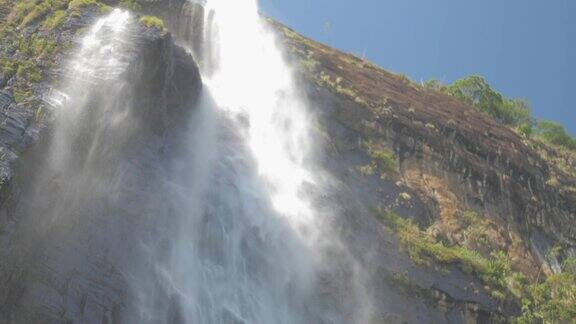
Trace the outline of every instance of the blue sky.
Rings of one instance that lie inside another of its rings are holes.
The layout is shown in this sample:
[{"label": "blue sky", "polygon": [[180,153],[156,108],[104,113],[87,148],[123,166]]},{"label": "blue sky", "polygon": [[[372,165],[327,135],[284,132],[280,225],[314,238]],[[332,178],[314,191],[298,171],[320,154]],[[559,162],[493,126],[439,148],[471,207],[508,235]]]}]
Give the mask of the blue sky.
[{"label": "blue sky", "polygon": [[309,37],[345,51],[363,56],[390,71],[406,74],[415,81],[425,80],[434,77],[448,83],[470,74],[482,75],[498,90],[507,96],[527,98],[531,104],[534,116],[562,122],[572,134],[576,134],[576,0],[568,0],[377,0],[260,0],[260,6],[263,13],[280,21]]}]

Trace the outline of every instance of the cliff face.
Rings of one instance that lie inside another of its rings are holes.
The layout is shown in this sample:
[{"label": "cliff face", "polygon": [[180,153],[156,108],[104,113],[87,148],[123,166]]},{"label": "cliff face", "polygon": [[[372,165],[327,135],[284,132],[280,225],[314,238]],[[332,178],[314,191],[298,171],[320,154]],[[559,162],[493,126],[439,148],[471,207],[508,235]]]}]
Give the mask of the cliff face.
[{"label": "cliff face", "polygon": [[[397,245],[392,232],[376,234],[371,228],[375,225],[360,212],[364,208],[381,210],[396,213],[412,219],[430,237],[449,246],[461,246],[486,256],[504,253],[513,269],[534,280],[543,269],[549,273],[559,271],[560,257],[549,252],[556,246],[563,246],[564,258],[575,255],[576,195],[573,161],[569,156],[560,168],[553,158],[557,155],[553,149],[542,149],[486,115],[450,96],[414,83],[404,77],[387,72],[367,62],[312,41],[279,24],[270,22],[278,30],[280,42],[286,47],[288,59],[293,61],[304,84],[308,84],[308,95],[318,115],[318,138],[327,149],[323,162],[350,192],[342,195],[362,205],[349,209],[342,229],[353,247],[362,246],[357,255],[367,255],[362,251],[378,251],[367,267],[387,277],[402,278],[403,284],[393,279],[392,289],[409,299],[433,301],[420,314],[391,306],[392,295],[389,288],[381,287],[384,293],[381,310],[394,318],[415,322],[437,316],[438,321],[460,322],[465,319],[481,322],[494,321],[519,314],[519,304],[480,286],[474,287],[475,279],[469,277],[458,283],[463,267],[451,268],[450,275],[437,275],[429,266],[400,265],[402,257],[390,251],[407,249],[413,261],[417,261],[410,249],[416,247],[410,243]],[[432,268],[443,268],[460,262],[444,262],[441,257],[432,261]],[[375,236],[367,242],[361,243],[370,233]],[[406,242],[406,233],[396,233]],[[388,240],[389,247],[377,246]],[[421,290],[432,292],[432,298]],[[413,289],[399,288],[407,285]]]},{"label": "cliff face", "polygon": [[[86,116],[68,130],[77,140],[63,142],[70,146],[55,154],[68,160],[56,167],[52,158],[61,140],[54,127],[60,109],[81,109],[74,105],[61,105],[52,99],[57,92],[46,85],[66,86],[56,82],[62,78],[81,83],[66,71],[67,52],[63,51],[52,58],[54,64],[42,73],[56,75],[50,82],[29,84],[37,93],[18,105],[10,94],[12,81],[0,96],[5,103],[2,107],[7,122],[2,127],[4,141],[1,148],[6,152],[19,150],[7,156],[16,161],[5,168],[0,226],[0,323],[120,323],[136,313],[130,301],[136,299],[127,278],[136,276],[135,269],[145,269],[142,245],[159,220],[148,212],[152,207],[161,208],[163,199],[156,191],[163,185],[157,176],[165,170],[167,152],[179,145],[175,139],[183,132],[201,89],[200,74],[192,57],[175,44],[170,34],[135,23],[133,34],[135,47],[126,61],[128,65],[117,83],[95,83],[93,92],[88,100],[96,103]],[[77,41],[101,13],[96,7],[86,7],[77,15],[70,17],[57,29],[51,32],[56,37],[72,41]],[[110,118],[93,108],[118,91],[122,91],[121,104],[130,108],[124,113],[131,116],[130,123],[121,122],[121,115],[115,115],[119,127],[101,130],[101,118]],[[88,148],[101,146],[115,149],[100,152],[93,158]],[[26,33],[42,32],[37,24],[20,31]],[[114,146],[105,143],[116,142]]]},{"label": "cliff face", "polygon": [[[424,258],[410,249],[409,240],[381,218],[383,213],[394,212],[414,221],[422,232],[448,246],[463,246],[487,257],[501,251],[511,262],[513,269],[531,278],[540,276],[541,267],[547,272],[557,271],[558,259],[545,257],[556,243],[565,246],[565,255],[576,254],[576,179],[573,170],[562,169],[549,158],[555,156],[553,149],[536,149],[514,132],[452,97],[418,85],[357,58],[312,41],[277,23],[269,22],[278,32],[278,41],[286,50],[286,57],[298,68],[296,73],[311,104],[315,120],[314,138],[324,150],[315,156],[329,182],[325,193],[316,197],[318,205],[337,216],[331,224],[365,272],[374,297],[375,323],[468,322],[497,322],[519,314],[520,304],[508,295],[499,296],[475,270],[466,269],[458,259]],[[143,11],[163,17],[174,37],[157,29],[140,26],[136,33],[138,46],[125,74],[130,111],[142,127],[130,130],[129,142],[122,143],[117,169],[123,170],[122,186],[95,193],[95,201],[75,201],[71,207],[57,198],[76,188],[62,188],[57,174],[48,179],[43,173],[48,148],[53,140],[53,116],[43,95],[51,90],[46,83],[33,82],[24,101],[14,95],[18,80],[0,74],[0,108],[3,122],[0,128],[0,174],[2,178],[0,232],[0,323],[54,323],[71,322],[104,323],[139,322],[140,317],[128,276],[146,277],[145,270],[151,268],[147,243],[158,239],[159,224],[172,216],[158,175],[164,172],[170,155],[177,155],[185,125],[202,87],[195,60],[174,43],[174,39],[191,46],[197,60],[202,60],[203,7],[183,0],[139,1]],[[86,8],[49,33],[60,43],[72,43],[78,39],[76,32],[91,23],[100,13],[96,8]],[[62,76],[65,50],[46,63],[43,57],[36,62],[51,82]],[[175,311],[170,314],[146,314],[150,320],[178,322],[178,310],[172,296],[159,295],[153,301]],[[342,295],[333,279],[326,279],[326,294]],[[48,184],[52,192],[45,197],[37,197],[38,184]],[[86,121],[83,139],[92,139],[93,123]],[[22,33],[48,33],[36,25],[30,25]],[[114,174],[102,173],[107,184],[114,184]],[[61,203],[66,207],[58,209],[49,202]],[[337,268],[338,260],[325,260]],[[85,158],[84,152],[78,152],[78,160]]]},{"label": "cliff face", "polygon": [[[555,165],[545,160],[516,133],[475,109],[447,95],[418,85],[401,76],[389,73],[369,63],[306,39],[285,28],[279,27],[283,33],[286,44],[304,65],[305,75],[312,83],[329,89],[338,97],[356,102],[355,107],[345,107],[337,110],[338,120],[364,137],[371,137],[385,141],[398,157],[400,170],[405,180],[414,181],[409,174],[416,167],[422,174],[431,173],[442,178],[455,177],[452,182],[459,183],[456,191],[462,204],[468,204],[486,210],[507,223],[517,225],[517,229],[528,236],[533,232],[541,231],[562,242],[572,245],[576,242],[576,234],[574,226],[576,207],[573,175],[558,169]],[[557,174],[564,186],[554,186],[546,183]],[[433,171],[433,164],[440,166],[442,170]]]}]

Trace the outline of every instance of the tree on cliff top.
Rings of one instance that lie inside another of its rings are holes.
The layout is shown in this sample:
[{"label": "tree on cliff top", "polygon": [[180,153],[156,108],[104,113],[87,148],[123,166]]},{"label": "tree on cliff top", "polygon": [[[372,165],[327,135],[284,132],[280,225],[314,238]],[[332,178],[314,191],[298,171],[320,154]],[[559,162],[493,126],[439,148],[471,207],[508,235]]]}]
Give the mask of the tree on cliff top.
[{"label": "tree on cliff top", "polygon": [[453,83],[445,88],[446,92],[478,108],[493,117],[498,121],[504,124],[517,126],[524,124],[531,124],[530,109],[528,102],[523,99],[510,99],[506,98],[496,91],[492,89],[485,79],[479,76],[468,76]]}]

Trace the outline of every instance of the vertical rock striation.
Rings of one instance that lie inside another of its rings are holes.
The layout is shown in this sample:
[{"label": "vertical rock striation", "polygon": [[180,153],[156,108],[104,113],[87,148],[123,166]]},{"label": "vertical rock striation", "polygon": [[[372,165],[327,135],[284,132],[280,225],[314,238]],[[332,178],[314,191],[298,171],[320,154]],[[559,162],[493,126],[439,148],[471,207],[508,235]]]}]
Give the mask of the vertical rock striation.
[{"label": "vertical rock striation", "polygon": [[[149,211],[165,210],[158,188],[163,185],[159,178],[164,170],[167,152],[174,143],[175,134],[182,131],[200,93],[201,81],[197,66],[192,57],[183,49],[175,45],[171,34],[137,25],[135,47],[123,76],[128,86],[122,89],[125,96],[121,103],[128,108],[131,118],[125,129],[107,131],[112,136],[121,132],[128,135],[118,139],[119,150],[113,153],[115,164],[98,165],[111,157],[110,152],[98,152],[92,162],[87,162],[89,152],[83,143],[105,140],[107,134],[93,131],[100,126],[94,117],[78,121],[80,132],[73,148],[73,162],[64,174],[50,172],[49,149],[54,149],[54,118],[47,118],[45,123],[27,129],[29,115],[12,113],[17,122],[2,127],[6,140],[11,139],[11,145],[31,144],[15,169],[7,168],[8,172],[14,172],[10,185],[4,187],[0,224],[0,301],[0,323],[122,323],[125,319],[131,290],[125,276],[131,276],[135,270],[151,266],[141,254],[142,244],[154,229],[160,215]],[[109,95],[106,87],[95,88],[92,100],[96,103]],[[4,109],[8,112],[16,108],[8,95],[0,94]],[[27,131],[40,134],[26,140]],[[85,191],[88,183],[93,191]]]}]

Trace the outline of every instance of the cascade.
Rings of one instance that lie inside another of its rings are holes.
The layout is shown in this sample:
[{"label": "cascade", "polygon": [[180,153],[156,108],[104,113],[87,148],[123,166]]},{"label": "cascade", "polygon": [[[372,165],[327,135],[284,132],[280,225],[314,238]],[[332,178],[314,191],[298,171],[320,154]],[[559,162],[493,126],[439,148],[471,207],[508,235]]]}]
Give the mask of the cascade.
[{"label": "cascade", "polygon": [[[349,276],[330,274],[323,262],[320,241],[328,249],[342,249],[326,230],[320,230],[321,223],[310,198],[312,191],[320,190],[312,171],[312,141],[310,136],[312,117],[275,40],[273,35],[259,15],[256,0],[235,1],[211,0],[205,3],[205,22],[201,57],[204,92],[191,132],[189,160],[179,161],[170,181],[173,192],[173,210],[178,223],[178,230],[167,235],[171,238],[170,259],[157,267],[168,288],[177,301],[178,317],[185,323],[335,323],[353,320],[365,323],[363,308],[344,311],[337,306],[339,297],[323,295],[322,282],[327,280],[340,287],[350,299],[356,299],[354,290],[362,290],[357,283],[334,283],[336,277],[344,281],[353,281],[355,266],[348,263]],[[348,254],[345,262],[354,263]],[[349,299],[347,304],[359,306]]]}]

